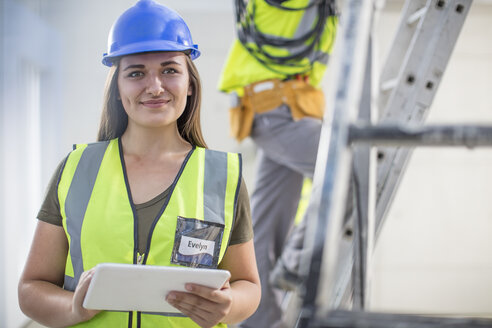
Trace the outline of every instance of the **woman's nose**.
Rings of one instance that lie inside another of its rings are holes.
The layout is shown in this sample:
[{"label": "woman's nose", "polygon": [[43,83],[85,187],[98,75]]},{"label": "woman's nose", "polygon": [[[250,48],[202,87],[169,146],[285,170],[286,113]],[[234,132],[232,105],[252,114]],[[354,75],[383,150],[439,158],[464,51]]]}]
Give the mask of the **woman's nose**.
[{"label": "woman's nose", "polygon": [[148,80],[147,90],[146,91],[153,96],[157,96],[163,93],[165,91],[164,90],[161,79],[157,76],[150,76]]}]

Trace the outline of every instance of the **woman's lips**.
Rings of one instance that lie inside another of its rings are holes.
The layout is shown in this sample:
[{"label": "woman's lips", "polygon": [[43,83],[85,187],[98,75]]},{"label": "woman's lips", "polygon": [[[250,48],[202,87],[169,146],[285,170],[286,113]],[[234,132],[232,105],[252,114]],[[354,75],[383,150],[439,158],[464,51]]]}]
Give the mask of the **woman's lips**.
[{"label": "woman's lips", "polygon": [[156,100],[152,100],[142,101],[141,104],[147,107],[154,108],[158,108],[169,102],[169,100],[161,99],[154,99]]}]

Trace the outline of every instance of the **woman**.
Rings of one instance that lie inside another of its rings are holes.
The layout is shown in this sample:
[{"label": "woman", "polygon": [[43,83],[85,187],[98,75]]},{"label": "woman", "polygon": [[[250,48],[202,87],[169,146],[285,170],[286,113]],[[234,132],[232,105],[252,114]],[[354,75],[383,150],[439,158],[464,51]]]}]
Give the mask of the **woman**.
[{"label": "woman", "polygon": [[[41,211],[30,252],[19,285],[19,302],[24,313],[44,325],[58,327],[76,325],[94,327],[207,327],[243,321],[255,311],[259,302],[260,290],[255,258],[247,193],[241,178],[239,155],[208,150],[202,136],[199,123],[201,87],[197,71],[192,61],[200,54],[185,23],[177,13],[150,0],[142,0],[120,16],[113,26],[109,38],[109,49],[102,62],[111,67],[105,94],[105,101],[97,143],[79,146],[61,163],[54,175]],[[183,313],[185,318],[136,312],[116,312],[89,310],[81,307],[96,265],[103,262],[218,268],[229,270],[232,276],[219,291],[193,284],[186,285],[189,292],[172,292],[162,297]],[[198,238],[214,246],[213,254],[183,254],[180,247],[185,247],[185,238]]]}]

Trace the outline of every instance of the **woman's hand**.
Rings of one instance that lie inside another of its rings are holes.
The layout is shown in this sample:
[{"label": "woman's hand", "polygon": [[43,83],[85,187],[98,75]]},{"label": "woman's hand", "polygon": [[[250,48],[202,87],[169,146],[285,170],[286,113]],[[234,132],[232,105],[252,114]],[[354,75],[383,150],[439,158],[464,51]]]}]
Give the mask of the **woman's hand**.
[{"label": "woman's hand", "polygon": [[185,288],[189,292],[184,292],[172,291],[167,295],[166,299],[169,303],[202,327],[206,328],[214,326],[221,322],[224,317],[230,312],[233,301],[230,284],[227,280],[221,289],[215,289],[195,284],[186,284]]},{"label": "woman's hand", "polygon": [[240,244],[229,246],[218,268],[228,270],[231,274],[231,278],[218,290],[195,284],[186,284],[187,292],[172,291],[166,296],[166,300],[172,305],[199,325],[206,328],[213,327],[219,323],[232,324],[236,324],[244,320],[253,314],[257,310],[261,295],[261,287],[256,265],[253,240]]},{"label": "woman's hand", "polygon": [[83,322],[89,320],[101,311],[99,310],[90,310],[83,307],[83,302],[94,273],[95,268],[90,269],[90,270],[83,272],[80,278],[77,286],[75,290],[72,302],[72,313],[74,317],[78,321]]},{"label": "woman's hand", "polygon": [[100,311],[88,310],[82,307],[83,301],[93,274],[93,269],[83,273],[74,292],[63,289],[64,282],[66,261],[68,252],[68,241],[63,227],[44,222],[39,220],[37,225],[29,255],[23,272],[19,282],[19,305],[25,314],[44,326],[51,327],[64,327],[71,326],[90,319]]}]

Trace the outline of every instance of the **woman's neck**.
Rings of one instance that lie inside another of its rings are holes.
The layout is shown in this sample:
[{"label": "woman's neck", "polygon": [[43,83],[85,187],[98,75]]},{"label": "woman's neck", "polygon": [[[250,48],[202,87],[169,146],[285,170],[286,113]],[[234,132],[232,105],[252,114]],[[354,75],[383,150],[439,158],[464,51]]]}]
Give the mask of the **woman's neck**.
[{"label": "woman's neck", "polygon": [[122,136],[121,139],[125,155],[131,155],[143,158],[159,156],[164,154],[188,152],[192,148],[191,144],[181,137],[177,129],[178,128],[161,129],[140,129],[129,126]]}]

